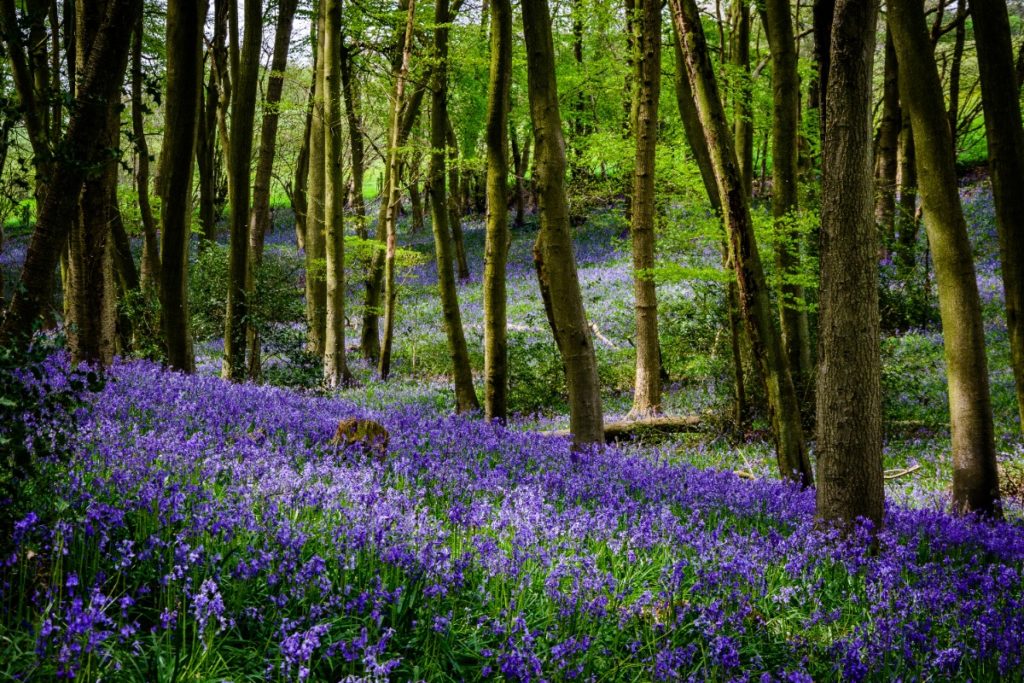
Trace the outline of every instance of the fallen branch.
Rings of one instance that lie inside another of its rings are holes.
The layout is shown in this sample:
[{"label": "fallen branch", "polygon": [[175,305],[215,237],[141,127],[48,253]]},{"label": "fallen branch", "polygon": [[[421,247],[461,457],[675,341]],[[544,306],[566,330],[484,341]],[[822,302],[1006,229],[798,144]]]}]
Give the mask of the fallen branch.
[{"label": "fallen branch", "polygon": [[920,469],[920,464],[901,470],[886,470],[883,475],[885,480],[890,480],[899,478]]},{"label": "fallen branch", "polygon": [[595,337],[604,343],[610,348],[617,349],[618,347],[615,343],[602,334],[597,326],[595,322],[591,322],[590,327]]},{"label": "fallen branch", "polygon": [[[627,438],[643,433],[658,433],[663,434],[693,432],[699,428],[701,421],[700,416],[679,416],[675,417],[661,416],[635,420],[629,420],[606,422],[604,426],[605,441],[609,443]],[[540,432],[542,436],[563,437],[571,436],[571,432],[567,429]]]}]

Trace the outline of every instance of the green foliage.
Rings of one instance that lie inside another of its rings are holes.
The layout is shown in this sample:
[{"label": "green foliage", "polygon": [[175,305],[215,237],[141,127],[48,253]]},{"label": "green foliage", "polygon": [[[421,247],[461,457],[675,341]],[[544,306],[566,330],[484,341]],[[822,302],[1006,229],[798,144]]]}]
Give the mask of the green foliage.
[{"label": "green foliage", "polygon": [[509,330],[508,339],[509,410],[514,413],[537,413],[566,412],[568,396],[563,365],[558,351],[553,339],[540,337],[533,333],[513,330]]},{"label": "green foliage", "polygon": [[158,361],[164,360],[166,354],[161,319],[161,310],[159,297],[155,288],[128,290],[121,298],[118,305],[120,315],[131,321],[132,330],[131,349],[132,356]]}]

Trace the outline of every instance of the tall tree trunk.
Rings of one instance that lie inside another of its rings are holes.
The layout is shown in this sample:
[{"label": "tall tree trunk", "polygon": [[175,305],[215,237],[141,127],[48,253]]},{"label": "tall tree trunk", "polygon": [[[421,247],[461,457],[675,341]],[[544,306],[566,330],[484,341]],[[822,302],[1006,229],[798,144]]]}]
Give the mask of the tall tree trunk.
[{"label": "tall tree trunk", "polygon": [[[81,195],[79,219],[73,227],[69,245],[69,280],[66,284],[65,295],[71,303],[71,317],[67,322],[69,346],[73,365],[85,361],[107,365],[114,359],[116,339],[116,295],[113,274],[113,254],[111,242],[111,226],[116,208],[111,202],[117,183],[117,162],[111,155],[101,160],[86,177]],[[84,71],[110,2],[87,4],[79,0],[76,8],[77,68]],[[106,102],[107,114],[96,133],[107,150],[117,149],[120,129],[117,100],[112,98]],[[43,67],[37,65],[37,77]],[[45,66],[45,54],[40,58]]]},{"label": "tall tree trunk", "polygon": [[887,29],[885,43],[882,111],[875,151],[874,177],[876,182],[874,211],[875,219],[884,242],[883,247],[888,248],[894,244],[895,234],[896,192],[899,138],[902,119],[898,87],[898,66],[890,32]]},{"label": "tall tree trunk", "polygon": [[326,254],[326,242],[324,212],[325,178],[324,121],[325,63],[323,55],[325,14],[322,10],[317,17],[317,38],[315,46],[316,54],[314,66],[315,77],[312,119],[310,133],[307,190],[305,254],[308,339],[309,350],[318,356],[324,356],[326,329],[326,284],[323,266]]},{"label": "tall tree trunk", "polygon": [[695,0],[669,0],[673,18],[682,47],[690,83],[694,93],[723,206],[731,258],[736,272],[741,310],[754,356],[759,363],[765,380],[779,467],[782,475],[810,486],[813,478],[803,437],[798,401],[779,332],[775,326],[764,275],[754,235],[748,200],[716,82]]},{"label": "tall tree trunk", "polygon": [[324,149],[325,179],[324,208],[326,243],[326,313],[324,361],[324,382],[330,388],[337,387],[351,379],[345,356],[345,344],[344,209],[346,190],[341,168],[343,140],[342,131],[342,101],[341,56],[340,44],[342,37],[341,0],[327,0],[323,55],[324,61]]},{"label": "tall tree trunk", "polygon": [[960,109],[960,94],[961,72],[966,35],[967,0],[957,0],[955,23],[954,46],[950,62],[949,81],[949,103],[947,111],[947,119],[951,134],[951,148],[955,159],[958,149],[958,124]]},{"label": "tall tree trunk", "polygon": [[307,194],[310,150],[316,91],[316,72],[314,68],[306,103],[306,113],[302,139],[296,159],[295,169],[290,197],[295,219],[296,244],[298,249],[305,252],[308,214],[308,198]]},{"label": "tall tree trunk", "polygon": [[899,175],[899,199],[895,221],[897,232],[897,262],[903,278],[909,280],[915,268],[917,238],[919,226],[917,211],[917,171],[914,138],[911,130],[909,113],[904,105],[901,110],[898,171]]},{"label": "tall tree trunk", "polygon": [[446,141],[454,142],[454,134],[448,121],[447,92],[448,48],[448,26],[454,17],[449,12],[449,0],[435,0],[434,59],[431,111],[431,150],[429,167],[432,222],[439,290],[454,380],[457,413],[480,409],[473,383],[472,372],[462,322],[452,261],[452,240],[448,223],[448,205],[445,179]]},{"label": "tall tree trunk", "polygon": [[141,263],[141,285],[143,289],[156,288],[160,278],[159,238],[149,198],[150,168],[149,150],[144,126],[142,61],[143,15],[139,11],[133,31],[131,73],[132,89],[131,112],[132,130],[137,156],[135,176],[144,241]]},{"label": "tall tree trunk", "polygon": [[520,153],[516,126],[509,120],[509,132],[514,176],[514,193],[513,197],[515,214],[513,223],[516,227],[520,227],[524,224],[525,202],[525,183],[524,179],[525,169],[523,162],[524,154]]},{"label": "tall tree trunk", "polygon": [[782,338],[798,395],[806,401],[813,392],[813,376],[808,318],[804,302],[804,289],[796,276],[800,266],[800,235],[794,220],[798,207],[799,78],[797,70],[797,58],[791,13],[788,0],[766,0],[764,16],[772,63],[773,116],[772,121],[772,208],[776,233],[776,263],[781,280],[779,302]]},{"label": "tall tree trunk", "polygon": [[187,290],[194,150],[196,143],[196,127],[202,83],[202,53],[203,29],[206,18],[206,3],[171,2],[168,7],[167,24],[168,72],[166,100],[166,124],[161,155],[163,159],[162,234],[163,268],[161,272],[161,289],[163,300],[163,328],[170,367],[190,372],[195,368],[189,317]]},{"label": "tall tree trunk", "polygon": [[[486,136],[487,156],[487,204],[484,273],[483,277],[485,417],[490,420],[505,420],[508,416],[508,365],[506,272],[508,251],[511,238],[508,221],[509,121],[512,51],[512,32],[513,16],[510,0],[491,0],[491,54]],[[517,202],[517,214],[521,219],[522,201],[521,194]],[[517,177],[517,192],[521,192],[521,184]]]},{"label": "tall tree trunk", "polygon": [[447,196],[448,214],[448,221],[453,244],[458,276],[459,280],[468,280],[470,275],[466,253],[461,222],[462,210],[461,198],[463,193],[461,186],[469,183],[460,183],[458,142],[451,121],[446,121],[446,138],[448,146],[448,192]]},{"label": "tall tree trunk", "polygon": [[637,0],[637,16],[634,22],[636,55],[634,59],[635,79],[632,128],[636,139],[631,220],[631,232],[636,324],[636,356],[634,398],[630,414],[635,417],[647,417],[661,413],[661,362],[658,335],[657,300],[653,275],[655,247],[655,158],[658,128],[658,104],[660,96],[661,38],[661,0]]},{"label": "tall tree trunk", "polygon": [[850,525],[863,516],[880,528],[884,512],[880,341],[876,233],[872,212],[874,190],[871,172],[872,68],[878,0],[838,0],[833,21],[830,68],[826,101],[828,146],[823,150],[822,224],[821,239],[821,311],[817,403],[817,515],[826,522]]},{"label": "tall tree trunk", "polygon": [[[385,302],[383,339],[379,347],[378,372],[382,379],[388,379],[390,368],[394,323],[394,313],[397,297],[395,285],[395,256],[397,249],[397,222],[400,199],[399,166],[399,148],[403,141],[403,106],[406,82],[410,65],[415,21],[415,0],[408,0],[407,18],[403,40],[402,60],[397,75],[390,119],[384,190],[385,194],[378,223],[378,233],[385,237],[385,249],[383,265],[384,295]],[[370,294],[368,285],[367,308],[370,304]],[[375,329],[372,338],[377,339]]]},{"label": "tall tree trunk", "polygon": [[[84,68],[79,70],[78,105],[71,114],[64,139],[60,143],[58,156],[52,167],[52,175],[47,182],[48,191],[39,210],[36,226],[29,244],[20,278],[20,285],[15,292],[0,328],[0,341],[27,346],[40,315],[51,299],[55,271],[63,245],[67,242],[78,207],[78,202],[87,170],[104,155],[103,139],[95,134],[107,123],[110,103],[117,101],[127,66],[132,26],[139,0],[111,0],[100,26],[92,42]],[[0,3],[0,21],[5,17],[9,8],[6,3]]]},{"label": "tall tree trunk", "polygon": [[[293,19],[297,5],[297,0],[282,0],[279,4],[271,62],[263,108],[257,166],[252,191],[253,203],[249,228],[249,242],[251,266],[250,273],[254,279],[262,264],[265,236],[270,228],[270,186],[276,147],[276,140],[285,68],[287,64]],[[256,380],[261,375],[261,346],[257,326],[249,325],[247,330],[248,360],[248,376]]]},{"label": "tall tree trunk", "polygon": [[752,87],[750,67],[750,6],[748,0],[733,0],[731,7],[733,13],[730,52],[730,59],[735,79],[733,90],[734,140],[741,174],[748,197],[752,192],[754,133],[753,124]]},{"label": "tall tree trunk", "polygon": [[1021,112],[1016,90],[1007,86],[1015,70],[1006,0],[972,0],[971,8],[982,91],[991,178],[994,197],[1011,357],[1021,424],[1024,428],[1024,128],[1021,123]]},{"label": "tall tree trunk", "polygon": [[365,239],[367,235],[366,224],[366,211],[364,195],[364,172],[365,156],[359,93],[353,73],[353,58],[350,47],[342,39],[341,48],[341,74],[344,102],[349,134],[351,161],[351,201],[355,222],[355,233],[361,238]]},{"label": "tall tree trunk", "polygon": [[580,288],[570,230],[565,184],[566,159],[559,108],[550,17],[546,0],[522,0],[524,34],[527,52],[528,88],[537,162],[537,188],[540,216],[540,231],[534,253],[541,257],[538,267],[542,288],[546,282],[550,295],[551,321],[565,370],[569,396],[570,427],[575,447],[602,442],[604,438],[600,388],[595,355]]},{"label": "tall tree trunk", "polygon": [[234,20],[231,29],[232,48],[230,57],[232,74],[231,127],[228,161],[230,212],[229,281],[225,321],[225,342],[222,375],[228,379],[239,381],[244,378],[246,371],[245,355],[247,318],[249,311],[248,271],[249,267],[248,240],[250,197],[250,167],[252,154],[256,93],[262,38],[262,2],[258,0],[244,0],[244,33],[241,49],[237,49],[238,33],[237,8],[232,5],[231,16]]},{"label": "tall tree trunk", "polygon": [[953,456],[953,500],[956,510],[998,515],[1000,511],[991,404],[981,310],[970,243],[959,199],[950,130],[945,116],[943,96],[925,21],[922,0],[890,0],[888,19],[898,58],[901,99],[910,116],[916,151],[918,180],[923,203],[926,230],[934,263],[945,347],[949,395]]}]

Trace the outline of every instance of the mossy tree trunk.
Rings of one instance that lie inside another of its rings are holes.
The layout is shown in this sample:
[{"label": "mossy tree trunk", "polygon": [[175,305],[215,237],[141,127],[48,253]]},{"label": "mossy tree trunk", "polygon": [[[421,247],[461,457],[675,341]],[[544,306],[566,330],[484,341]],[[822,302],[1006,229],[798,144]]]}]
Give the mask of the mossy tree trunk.
[{"label": "mossy tree trunk", "polygon": [[323,49],[324,43],[325,13],[321,4],[316,23],[316,34],[314,70],[315,77],[311,126],[309,130],[310,139],[306,193],[306,227],[305,246],[308,347],[311,353],[323,357],[326,332],[326,291],[325,270],[326,245],[324,207],[325,178],[324,118],[325,87],[324,83],[325,63]]},{"label": "mossy tree trunk", "polygon": [[142,56],[143,16],[141,10],[137,16],[133,30],[131,53],[131,79],[132,89],[131,110],[132,136],[136,152],[135,179],[140,214],[143,231],[143,246],[141,262],[141,285],[143,289],[156,290],[160,279],[160,248],[158,234],[149,196],[150,168],[149,150],[144,125]]},{"label": "mossy tree trunk", "polygon": [[[486,136],[487,158],[487,208],[483,286],[484,308],[484,351],[485,417],[490,420],[506,420],[508,415],[508,383],[507,300],[506,282],[507,258],[510,242],[508,201],[509,145],[508,139],[512,56],[512,30],[513,16],[510,0],[491,0],[491,53]],[[516,212],[521,212],[522,201],[520,195]],[[517,192],[521,194],[521,186],[517,180]]]},{"label": "mossy tree trunk", "polygon": [[670,0],[672,15],[685,59],[687,70],[714,170],[724,213],[730,252],[738,283],[740,307],[753,353],[760,365],[764,377],[779,467],[782,476],[810,486],[813,477],[803,437],[799,405],[779,331],[776,327],[768,290],[754,235],[748,199],[725,113],[719,96],[713,68],[695,0]]},{"label": "mossy tree trunk", "polygon": [[522,0],[522,10],[527,56],[528,91],[535,138],[536,180],[540,219],[540,231],[534,251],[540,258],[538,267],[542,289],[546,283],[550,296],[550,318],[565,370],[569,395],[570,427],[575,447],[604,442],[600,389],[595,355],[581,293],[571,237],[565,185],[566,160],[556,80],[551,22],[546,0]]},{"label": "mossy tree trunk", "polygon": [[922,0],[889,0],[888,20],[898,58],[901,99],[910,117],[916,152],[918,181],[924,212],[924,221],[934,265],[945,348],[949,396],[953,458],[953,503],[958,511],[999,515],[999,489],[995,453],[991,404],[981,309],[970,243],[960,201],[950,131],[945,111],[943,94],[925,21]]},{"label": "mossy tree trunk", "polygon": [[972,0],[971,7],[981,82],[991,177],[994,196],[1011,356],[1021,423],[1024,428],[1024,128],[1021,123],[1021,112],[1016,90],[1007,86],[1015,72],[1008,14],[1005,0]]}]

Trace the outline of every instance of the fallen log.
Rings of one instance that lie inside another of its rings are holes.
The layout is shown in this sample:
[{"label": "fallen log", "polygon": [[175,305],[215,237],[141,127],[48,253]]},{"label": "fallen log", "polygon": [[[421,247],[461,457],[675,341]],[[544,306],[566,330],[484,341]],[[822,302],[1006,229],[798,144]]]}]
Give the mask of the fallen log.
[{"label": "fallen log", "polygon": [[[696,431],[700,426],[702,419],[698,416],[661,416],[641,419],[606,422],[604,426],[605,441],[609,443],[646,434],[662,434],[683,433]],[[572,433],[567,429],[540,432],[542,436],[561,437],[568,437]]]}]

